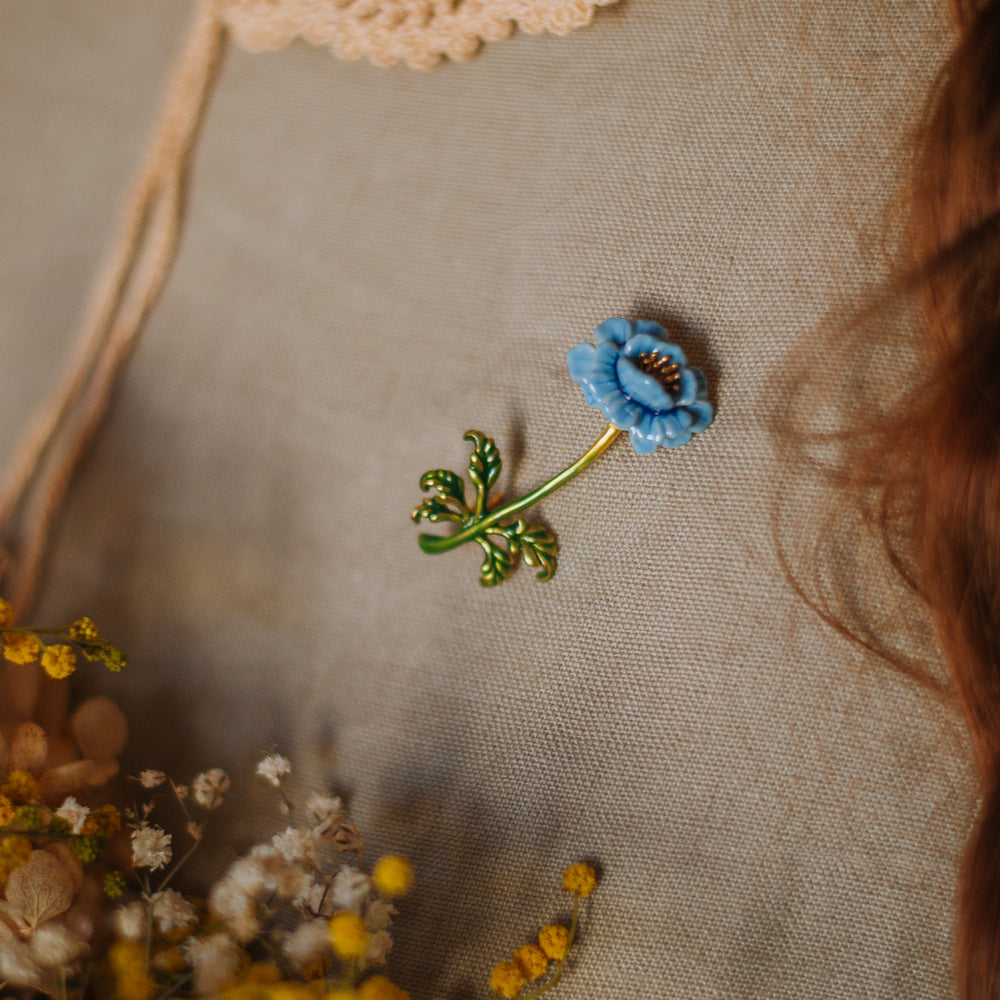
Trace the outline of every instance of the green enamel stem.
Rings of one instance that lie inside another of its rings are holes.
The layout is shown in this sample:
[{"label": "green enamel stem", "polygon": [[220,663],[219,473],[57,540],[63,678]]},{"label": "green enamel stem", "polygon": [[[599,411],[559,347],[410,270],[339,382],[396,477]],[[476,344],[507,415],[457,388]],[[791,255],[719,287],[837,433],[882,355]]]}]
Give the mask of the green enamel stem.
[{"label": "green enamel stem", "polygon": [[538,502],[586,468],[607,449],[622,432],[610,424],[601,436],[578,460],[531,493],[509,504],[498,508],[468,527],[452,535],[443,536],[421,533],[418,538],[418,544],[424,552],[434,554],[452,549],[478,536],[498,522]]}]

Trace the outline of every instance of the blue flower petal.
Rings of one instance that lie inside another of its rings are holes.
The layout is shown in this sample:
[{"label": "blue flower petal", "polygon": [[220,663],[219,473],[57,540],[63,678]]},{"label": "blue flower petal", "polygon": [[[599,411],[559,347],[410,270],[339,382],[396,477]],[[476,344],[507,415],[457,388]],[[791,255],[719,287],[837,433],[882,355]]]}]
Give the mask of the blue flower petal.
[{"label": "blue flower petal", "polygon": [[615,374],[615,366],[620,355],[620,350],[616,344],[609,342],[605,342],[597,346],[594,350],[594,361],[595,371],[599,369],[609,377],[617,377]]},{"label": "blue flower petal", "polygon": [[693,433],[703,431],[711,422],[714,415],[712,404],[704,400],[697,400],[686,408],[693,418],[692,429]]},{"label": "blue flower petal", "polygon": [[632,429],[643,416],[643,409],[619,391],[598,404],[601,411],[611,424],[623,430]]},{"label": "blue flower petal", "polygon": [[630,440],[634,450],[637,454],[642,455],[649,454],[656,450],[659,445],[657,442],[649,440],[640,435],[635,427],[630,430]]},{"label": "blue flower petal", "polygon": [[631,333],[632,323],[627,319],[619,317],[613,317],[604,321],[596,327],[594,332],[595,342],[599,344],[610,341],[616,342],[619,346],[625,344]]},{"label": "blue flower petal", "polygon": [[587,404],[593,406],[597,399],[591,386],[594,364],[595,349],[592,345],[584,343],[574,348],[567,353],[567,365],[570,376],[583,390]]},{"label": "blue flower petal", "polygon": [[[587,404],[597,407],[614,426],[628,432],[636,454],[648,454],[660,447],[673,448],[689,441],[692,436],[709,425],[713,418],[713,406],[707,401],[705,378],[698,368],[688,368],[683,350],[669,341],[663,327],[651,321],[634,321],[616,317],[603,321],[595,330],[596,345],[581,344],[566,353],[570,377],[582,388]],[[680,377],[675,389],[669,390],[653,375],[644,373],[635,361],[644,352],[655,353],[680,367]]]},{"label": "blue flower petal", "polygon": [[647,334],[665,342],[669,342],[669,338],[666,332],[662,326],[656,322],[645,320],[637,320],[632,322],[632,336],[643,334]]},{"label": "blue flower petal", "polygon": [[675,448],[687,443],[693,435],[693,432],[689,429],[677,438],[665,440],[663,446],[667,448]]},{"label": "blue flower petal", "polygon": [[686,368],[681,371],[681,378],[676,391],[675,405],[680,406],[686,406],[697,400],[699,388],[698,380],[695,374],[696,369]]},{"label": "blue flower petal", "polygon": [[686,365],[686,359],[683,350],[678,346],[666,340],[655,337],[647,333],[643,333],[630,338],[621,353],[628,357],[637,357],[643,352],[657,353],[662,357],[667,357],[672,362],[676,362],[682,365]]},{"label": "blue flower petal", "polygon": [[603,374],[591,376],[588,383],[596,400],[605,400],[615,395],[621,395],[622,391],[617,378],[607,376]]},{"label": "blue flower petal", "polygon": [[674,399],[655,377],[642,372],[630,359],[623,356],[619,358],[616,367],[617,377],[623,391],[636,402],[646,409],[655,413],[671,410],[675,405]]},{"label": "blue flower petal", "polygon": [[592,365],[592,360],[596,350],[593,345],[586,343],[582,343],[568,351],[566,357],[568,366],[571,377],[575,380],[577,376]]},{"label": "blue flower petal", "polygon": [[662,444],[664,440],[664,436],[663,429],[660,422],[661,417],[647,411],[643,415],[641,419],[636,425],[634,430],[635,434],[658,446]]},{"label": "blue flower petal", "polygon": [[674,441],[682,437],[688,432],[694,421],[690,413],[685,409],[677,409],[660,415],[655,418],[666,442]]}]

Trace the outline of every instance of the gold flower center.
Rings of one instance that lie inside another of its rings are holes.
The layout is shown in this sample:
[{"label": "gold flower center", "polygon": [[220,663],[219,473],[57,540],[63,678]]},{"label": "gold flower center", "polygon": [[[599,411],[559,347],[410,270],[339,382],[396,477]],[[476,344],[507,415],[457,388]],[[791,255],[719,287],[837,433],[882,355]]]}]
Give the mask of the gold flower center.
[{"label": "gold flower center", "polygon": [[667,390],[673,390],[677,389],[681,381],[682,376],[680,363],[671,361],[669,357],[661,355],[658,351],[639,353],[637,360],[637,367],[644,373],[652,376]]}]

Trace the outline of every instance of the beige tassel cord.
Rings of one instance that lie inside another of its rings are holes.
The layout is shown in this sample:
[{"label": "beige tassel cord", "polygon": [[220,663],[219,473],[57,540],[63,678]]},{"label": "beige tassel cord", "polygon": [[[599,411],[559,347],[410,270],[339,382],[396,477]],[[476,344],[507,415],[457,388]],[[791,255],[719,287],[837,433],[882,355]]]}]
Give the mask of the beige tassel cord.
[{"label": "beige tassel cord", "polygon": [[167,96],[144,164],[128,204],[120,233],[77,336],[77,346],[66,375],[16,453],[0,495],[0,531],[2,586],[19,615],[27,612],[36,590],[48,537],[75,468],[107,408],[113,386],[166,281],[178,245],[182,224],[185,188],[195,140],[223,48],[224,29],[208,0],[201,1],[172,75]]},{"label": "beige tassel cord", "polygon": [[285,47],[297,38],[328,47],[345,60],[366,57],[385,67],[401,61],[425,69],[445,58],[469,59],[483,41],[506,38],[516,24],[529,33],[548,31],[561,35],[590,22],[595,8],[616,0],[198,0],[194,19],[170,79],[166,99],[107,266],[93,292],[67,372],[17,450],[0,492],[0,589],[21,616],[27,613],[37,590],[48,539],[75,470],[108,407],[113,388],[165,284],[180,242],[187,182],[196,140],[229,31],[243,47],[253,50]]}]

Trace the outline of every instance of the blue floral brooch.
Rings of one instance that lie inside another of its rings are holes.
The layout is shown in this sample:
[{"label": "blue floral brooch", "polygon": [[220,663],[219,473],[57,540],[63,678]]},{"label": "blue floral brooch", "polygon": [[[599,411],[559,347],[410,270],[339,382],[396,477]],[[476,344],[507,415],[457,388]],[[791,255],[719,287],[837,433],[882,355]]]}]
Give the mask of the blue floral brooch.
[{"label": "blue floral brooch", "polygon": [[469,502],[463,478],[450,470],[434,469],[421,476],[420,488],[429,495],[412,512],[413,521],[452,522],[458,530],[444,537],[421,532],[417,543],[427,553],[443,552],[470,541],[478,543],[484,554],[479,580],[483,586],[495,586],[507,579],[519,557],[537,570],[537,579],[548,580],[555,574],[558,542],[547,529],[516,516],[586,468],[626,431],[637,454],[648,454],[661,447],[670,449],[686,443],[711,423],[714,409],[707,399],[705,379],[700,370],[688,365],[682,349],[670,341],[664,329],[654,322],[616,317],[603,321],[594,331],[595,344],[582,343],[566,354],[570,377],[582,388],[586,402],[600,411],[610,424],[582,457],[528,495],[505,505],[490,507],[488,494],[500,475],[502,463],[495,441],[477,430],[468,431],[464,438],[473,444],[467,474],[475,489],[475,498]]},{"label": "blue floral brooch", "polygon": [[614,427],[629,433],[634,450],[639,454],[647,454],[659,447],[672,448],[688,442],[693,435],[705,429],[713,418],[713,407],[707,400],[705,379],[699,369],[688,366],[682,349],[670,342],[663,328],[652,321],[634,321],[616,317],[602,322],[594,331],[596,346],[584,342],[567,353],[569,375],[583,390],[586,402],[599,410]]}]

